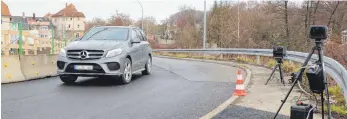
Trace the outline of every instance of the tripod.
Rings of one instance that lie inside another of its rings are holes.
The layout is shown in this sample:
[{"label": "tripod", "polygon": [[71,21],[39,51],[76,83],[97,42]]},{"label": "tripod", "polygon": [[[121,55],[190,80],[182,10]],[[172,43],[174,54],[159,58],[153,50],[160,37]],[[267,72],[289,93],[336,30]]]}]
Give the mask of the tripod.
[{"label": "tripod", "polygon": [[281,84],[282,82],[284,86],[285,84],[283,76],[282,64],[283,62],[282,58],[274,58],[277,60],[277,64],[276,65],[272,71],[271,75],[270,76],[265,84],[266,85],[267,85],[269,81],[270,81],[274,74],[277,68],[279,68],[280,76]]},{"label": "tripod", "polygon": [[[331,119],[331,115],[329,99],[328,86],[325,71],[323,57],[323,44],[321,39],[317,39],[315,40],[316,46],[312,48],[312,51],[307,58],[302,66],[302,67],[299,72],[296,76],[292,86],[291,87],[289,91],[286,95],[283,101],[282,99],[281,102],[282,102],[273,119],[275,119],[289,96],[294,87],[297,83],[298,81],[302,79],[303,71],[304,73],[305,68],[307,65],[312,56],[316,50],[318,51],[319,61],[318,59],[319,65],[319,67],[322,67],[323,73],[324,84],[326,88],[325,93],[326,93],[326,97],[328,102],[327,104],[328,112],[328,119]],[[323,91],[319,94],[321,95],[322,111],[322,119],[324,119],[324,100]]]}]

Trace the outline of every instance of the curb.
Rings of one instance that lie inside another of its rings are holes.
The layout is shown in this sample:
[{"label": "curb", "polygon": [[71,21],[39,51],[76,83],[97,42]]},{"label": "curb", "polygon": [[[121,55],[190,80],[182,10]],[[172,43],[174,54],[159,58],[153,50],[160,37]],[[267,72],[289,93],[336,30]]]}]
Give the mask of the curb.
[{"label": "curb", "polygon": [[51,75],[42,76],[35,78],[31,78],[17,81],[3,82],[0,84],[9,84],[18,83],[31,81],[43,79],[48,78],[60,76],[58,74],[55,74]]},{"label": "curb", "polygon": [[[252,74],[251,70],[244,66],[231,64],[230,62],[225,61],[207,60],[202,59],[186,58],[177,58],[165,56],[153,56],[156,57],[162,58],[175,59],[182,60],[199,61],[203,62],[214,63],[219,64],[226,65],[234,67],[237,67],[245,71],[246,72],[246,76],[244,84],[246,88],[247,88],[251,80]],[[210,119],[212,118],[221,112],[228,107],[231,106],[232,103],[239,98],[241,97],[239,96],[232,96],[227,100],[211,111],[205,115],[199,118],[200,119]]]}]

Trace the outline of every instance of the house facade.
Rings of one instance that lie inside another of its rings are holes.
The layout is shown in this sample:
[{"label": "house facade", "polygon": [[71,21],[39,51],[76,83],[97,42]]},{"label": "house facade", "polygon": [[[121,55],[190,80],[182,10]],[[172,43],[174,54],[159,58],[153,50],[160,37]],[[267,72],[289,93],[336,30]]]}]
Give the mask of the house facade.
[{"label": "house facade", "polygon": [[73,4],[66,4],[65,8],[56,13],[51,15],[49,12],[46,16],[47,17],[48,17],[56,27],[56,32],[57,37],[61,37],[64,35],[68,39],[81,37],[83,35],[85,26],[85,17],[83,13],[78,11]]},{"label": "house facade", "polygon": [[[36,17],[34,12],[32,16],[26,16],[24,12],[23,11],[22,16],[11,16],[12,22],[16,23],[21,22],[19,23],[23,23],[22,26],[22,30],[24,31],[28,31],[33,35],[40,38],[51,38],[52,36],[52,30],[50,24],[51,26],[51,23],[49,19],[44,17]],[[17,24],[12,24],[10,29],[13,30],[17,30],[18,28]]]}]

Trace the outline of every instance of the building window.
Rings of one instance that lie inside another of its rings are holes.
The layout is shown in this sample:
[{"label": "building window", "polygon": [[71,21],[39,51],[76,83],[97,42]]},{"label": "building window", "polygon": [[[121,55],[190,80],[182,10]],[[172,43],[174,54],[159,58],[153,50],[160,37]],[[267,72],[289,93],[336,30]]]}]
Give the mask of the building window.
[{"label": "building window", "polygon": [[70,24],[69,23],[68,28],[70,28]]},{"label": "building window", "polygon": [[72,20],[72,17],[69,19]]},{"label": "building window", "polygon": [[77,25],[77,28],[81,27],[79,26],[81,25]]},{"label": "building window", "polygon": [[48,26],[41,26],[40,29],[43,30],[48,30]]}]

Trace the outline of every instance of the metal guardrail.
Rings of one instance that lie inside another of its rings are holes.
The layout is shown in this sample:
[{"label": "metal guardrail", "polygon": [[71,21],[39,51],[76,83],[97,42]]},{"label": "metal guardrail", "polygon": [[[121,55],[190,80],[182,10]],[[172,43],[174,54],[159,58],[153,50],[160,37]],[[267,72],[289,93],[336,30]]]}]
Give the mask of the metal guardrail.
[{"label": "metal guardrail", "polygon": [[[260,56],[267,56],[272,57],[273,54],[272,49],[254,49],[234,48],[223,48],[219,49],[154,49],[153,52],[171,52],[192,53],[208,53],[227,54],[231,54],[248,55],[257,56],[257,64],[258,62],[259,64]],[[324,60],[326,69],[326,73],[328,73],[337,83],[341,88],[344,95],[345,101],[347,104],[347,70],[340,63],[333,59],[328,57],[324,56]],[[297,62],[303,63],[306,59],[308,57],[309,53],[298,52],[294,51],[287,51],[287,55],[285,59]],[[310,60],[311,63],[317,61],[318,59],[318,55],[314,54],[313,54]]]}]

